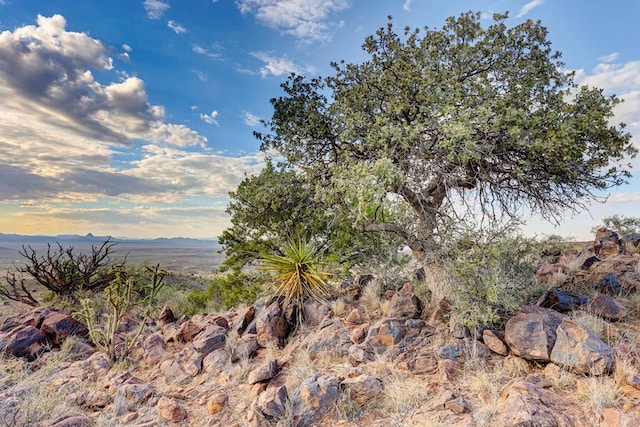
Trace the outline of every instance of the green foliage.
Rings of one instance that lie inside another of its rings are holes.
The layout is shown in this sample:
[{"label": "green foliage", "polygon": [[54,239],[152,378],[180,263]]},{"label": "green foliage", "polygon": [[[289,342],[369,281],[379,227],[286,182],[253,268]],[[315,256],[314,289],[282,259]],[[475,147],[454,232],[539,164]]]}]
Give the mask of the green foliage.
[{"label": "green foliage", "polygon": [[237,270],[233,270],[232,272],[212,278],[207,289],[197,289],[190,292],[187,296],[180,310],[184,314],[191,315],[204,312],[208,308],[215,310],[228,309],[243,303],[253,303],[257,298],[260,292],[261,287],[257,278]]},{"label": "green foliage", "polygon": [[[640,232],[640,217],[628,217],[617,215],[612,216],[603,218],[603,225],[607,228],[616,232],[621,237],[631,233],[636,233]],[[595,233],[600,226],[592,228],[592,232]]]},{"label": "green foliage", "polygon": [[[114,270],[114,278],[104,292],[104,299],[109,310],[101,319],[97,321],[93,301],[89,299],[82,300],[82,309],[75,315],[87,323],[89,331],[89,337],[96,347],[107,355],[112,362],[126,359],[145,327],[146,323],[154,308],[154,301],[164,285],[163,280],[167,273],[157,265],[153,267],[146,266],[147,271],[150,275],[150,280],[143,291],[146,296],[140,301],[133,298],[134,280],[128,273],[123,265]],[[134,306],[142,307],[142,317],[137,331],[130,340],[126,335],[122,344],[119,338],[119,329],[124,316],[130,312]]]},{"label": "green foliage", "polygon": [[327,282],[329,273],[319,269],[320,258],[318,248],[303,238],[299,236],[291,239],[283,248],[281,254],[264,254],[261,258],[261,269],[276,274],[277,283],[274,292],[276,296],[284,298],[284,307],[293,304],[299,311],[305,302],[310,299],[325,303],[331,289]]},{"label": "green foliage", "polygon": [[[495,14],[493,23],[484,28],[478,12],[448,18],[442,29],[406,30],[402,36],[395,32],[391,22],[366,39],[363,48],[369,58],[361,63],[334,63],[334,76],[310,79],[293,75],[282,85],[285,95],[271,100],[275,111],[265,133],[256,133],[265,152],[275,152],[284,174],[293,174],[304,185],[300,186],[314,215],[298,215],[293,223],[307,226],[332,244],[346,234],[354,244],[363,243],[351,238],[356,232],[394,235],[422,258],[447,240],[447,231],[442,229],[452,215],[473,217],[480,214],[497,222],[527,212],[537,213],[550,220],[557,220],[565,210],[585,209],[590,200],[599,200],[603,190],[621,184],[630,176],[629,167],[621,162],[637,153],[623,124],[610,125],[613,109],[621,100],[604,96],[601,89],[576,85],[573,74],[564,72],[559,52],[552,51],[546,28],[538,22],[526,21],[510,28],[506,26],[507,15]],[[240,210],[232,204],[232,217],[265,203],[258,189],[248,192]],[[279,204],[274,219],[301,211]],[[281,227],[270,228],[269,221],[261,220],[278,238]],[[285,185],[287,195],[295,193],[294,186]],[[270,211],[259,208],[258,212],[271,215]]]},{"label": "green foliage", "polygon": [[503,227],[482,230],[472,229],[460,237],[444,262],[452,283],[455,317],[455,321],[466,326],[488,325],[500,322],[522,304],[530,303],[545,291],[537,283],[535,272],[535,264],[540,258],[540,243],[534,239],[522,237],[514,225],[507,225]]}]

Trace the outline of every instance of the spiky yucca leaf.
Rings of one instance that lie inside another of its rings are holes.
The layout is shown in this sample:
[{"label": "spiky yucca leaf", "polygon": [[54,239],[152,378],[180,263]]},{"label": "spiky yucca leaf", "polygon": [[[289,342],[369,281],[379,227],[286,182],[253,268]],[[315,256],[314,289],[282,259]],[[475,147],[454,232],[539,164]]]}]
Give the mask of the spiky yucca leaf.
[{"label": "spiky yucca leaf", "polygon": [[266,254],[262,256],[262,261],[261,265],[264,270],[277,274],[277,284],[274,291],[275,295],[284,297],[284,307],[292,303],[301,308],[305,300],[311,299],[325,303],[331,289],[327,282],[330,274],[319,269],[320,255],[317,247],[300,237],[289,239],[288,244],[282,249],[283,255]]}]

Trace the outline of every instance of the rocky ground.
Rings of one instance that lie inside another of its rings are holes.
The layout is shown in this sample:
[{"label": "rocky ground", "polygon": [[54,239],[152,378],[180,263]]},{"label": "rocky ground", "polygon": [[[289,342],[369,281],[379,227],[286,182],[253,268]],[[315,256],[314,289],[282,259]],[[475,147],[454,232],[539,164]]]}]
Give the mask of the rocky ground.
[{"label": "rocky ground", "polygon": [[[436,426],[640,426],[640,321],[636,289],[640,284],[639,257],[635,250],[640,239],[620,241],[615,234],[601,229],[594,243],[562,251],[550,251],[538,270],[539,281],[548,285],[548,292],[531,305],[524,306],[499,329],[469,329],[449,324],[450,305],[444,298],[422,301],[415,282],[381,296],[374,277],[362,276],[342,285],[329,307],[309,302],[304,308],[304,322],[300,326],[293,311],[268,298],[229,312],[176,319],[167,309],[150,325],[129,359],[115,364],[80,338],[86,331],[67,312],[43,308],[4,318],[0,332],[0,425],[81,426]],[[135,319],[127,319],[121,333],[135,326]]]}]

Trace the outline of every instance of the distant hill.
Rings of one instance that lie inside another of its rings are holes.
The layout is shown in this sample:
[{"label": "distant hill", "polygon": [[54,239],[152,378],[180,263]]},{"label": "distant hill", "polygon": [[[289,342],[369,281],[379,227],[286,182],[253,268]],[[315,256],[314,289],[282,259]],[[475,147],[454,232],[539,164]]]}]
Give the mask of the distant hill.
[{"label": "distant hill", "polygon": [[63,234],[54,236],[9,234],[0,233],[0,244],[6,243],[31,244],[45,244],[49,243],[54,244],[58,242],[64,245],[74,244],[89,245],[100,244],[110,238],[115,242],[131,245],[139,244],[143,245],[164,246],[174,246],[205,247],[218,246],[218,241],[214,239],[199,239],[178,237],[172,238],[140,239],[120,238],[116,238],[109,236],[95,236],[91,233],[84,235]]}]

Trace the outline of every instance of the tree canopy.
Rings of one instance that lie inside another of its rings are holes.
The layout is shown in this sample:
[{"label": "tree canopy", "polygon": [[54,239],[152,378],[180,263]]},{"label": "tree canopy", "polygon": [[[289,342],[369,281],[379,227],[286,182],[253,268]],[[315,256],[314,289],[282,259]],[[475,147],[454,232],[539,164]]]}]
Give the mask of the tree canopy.
[{"label": "tree canopy", "polygon": [[[452,216],[479,215],[494,219],[527,211],[557,221],[565,210],[582,210],[589,201],[601,198],[604,190],[622,184],[630,175],[625,159],[637,153],[623,124],[612,125],[613,107],[621,101],[614,96],[605,96],[602,89],[576,85],[573,73],[564,71],[560,53],[552,50],[545,26],[532,20],[507,28],[507,14],[496,14],[488,27],[482,27],[479,13],[468,12],[448,19],[442,29],[405,29],[401,36],[394,31],[392,20],[363,43],[368,59],[361,63],[333,62],[333,76],[309,79],[295,74],[282,84],[285,94],[271,100],[274,112],[265,132],[256,134],[266,152],[274,153],[283,178],[295,176],[306,184],[296,189],[291,181],[281,183],[292,188],[281,196],[309,195],[316,204],[312,211],[292,221],[309,226],[319,213],[325,218],[334,217],[360,233],[382,232],[396,236],[420,257],[438,245],[444,224],[451,223]],[[236,227],[252,202],[239,198],[232,193],[231,211]],[[281,216],[299,212],[299,202],[290,200],[294,206],[277,214]]]}]

